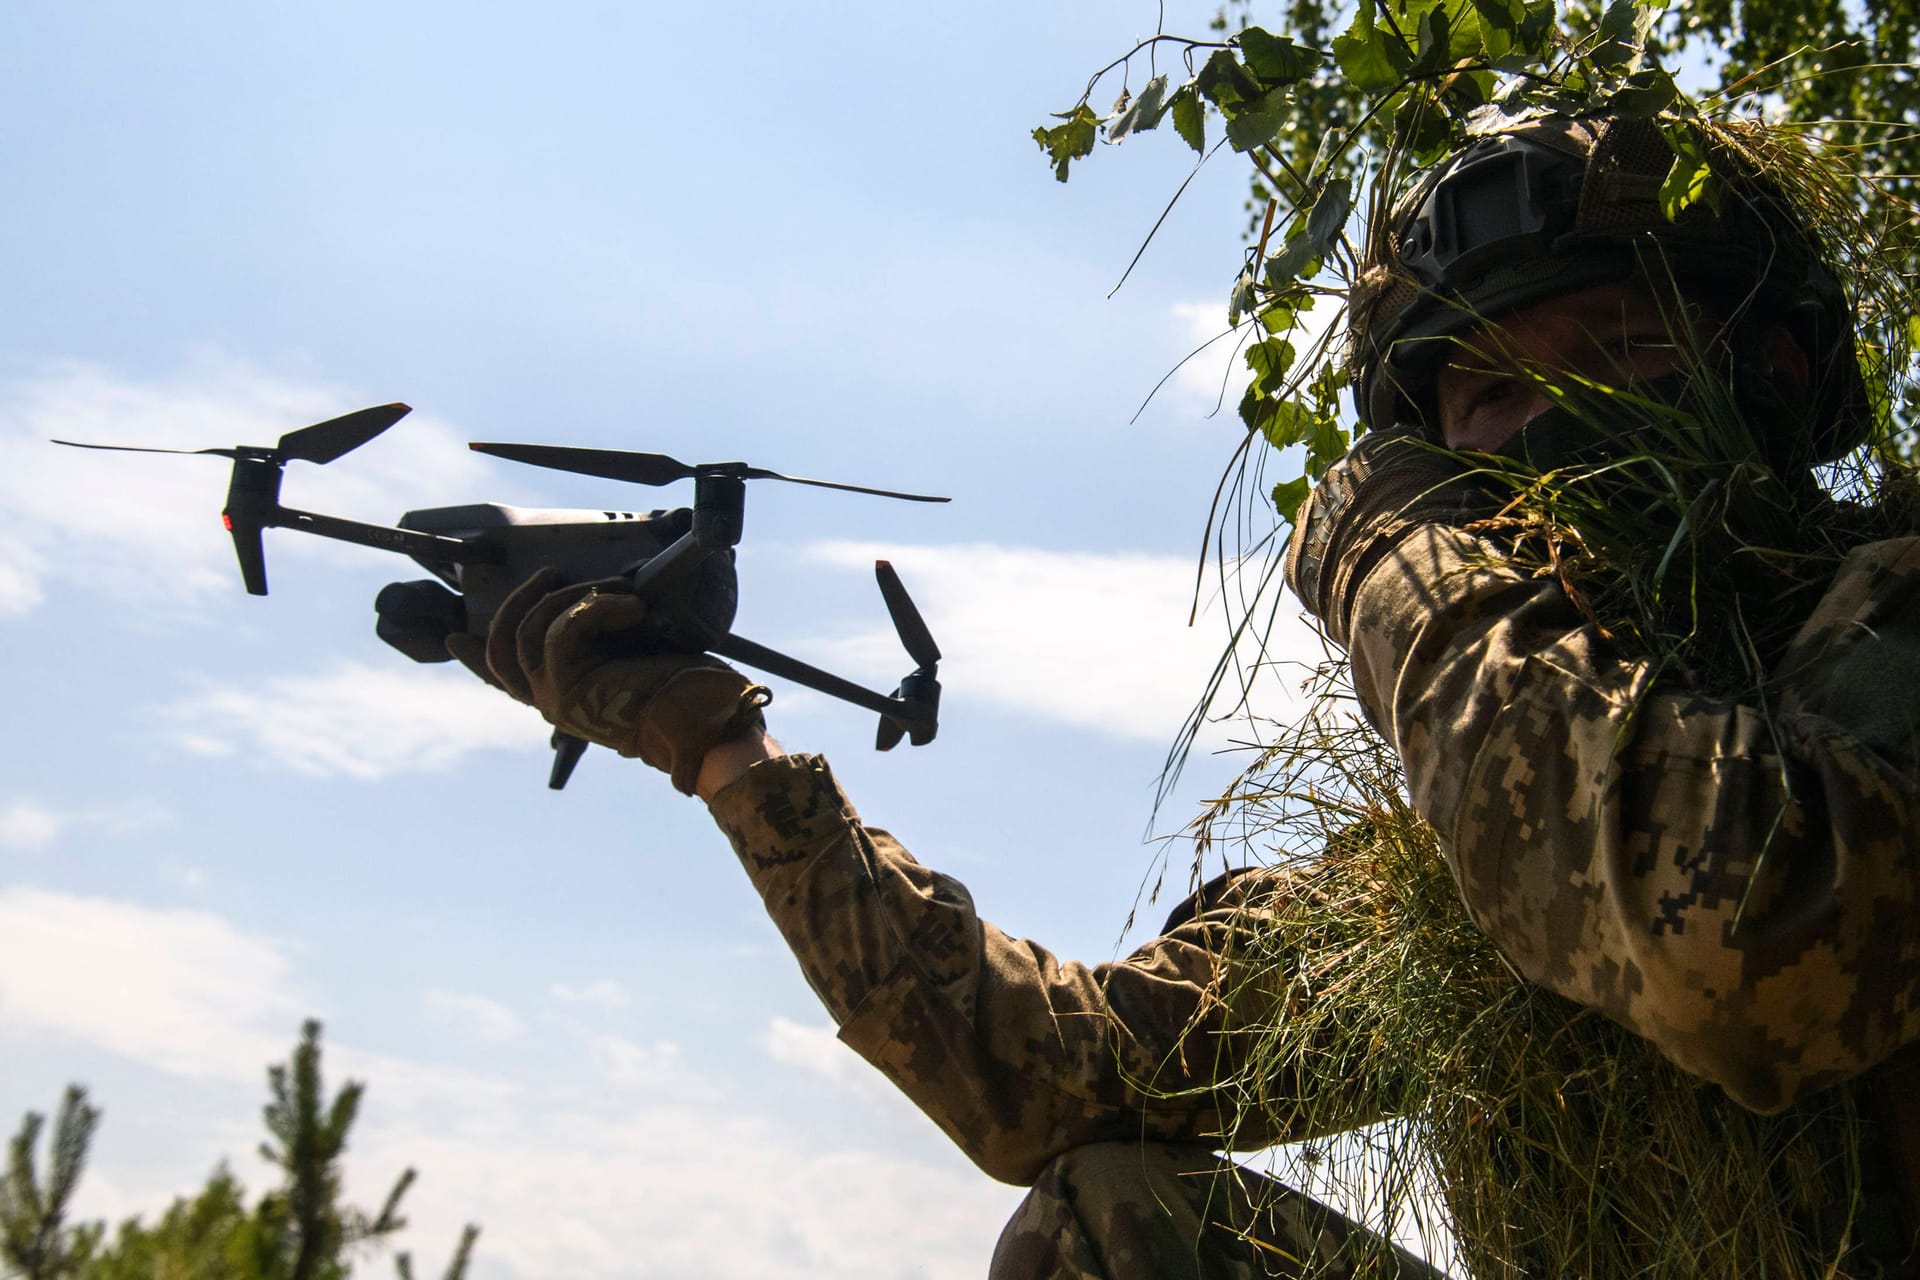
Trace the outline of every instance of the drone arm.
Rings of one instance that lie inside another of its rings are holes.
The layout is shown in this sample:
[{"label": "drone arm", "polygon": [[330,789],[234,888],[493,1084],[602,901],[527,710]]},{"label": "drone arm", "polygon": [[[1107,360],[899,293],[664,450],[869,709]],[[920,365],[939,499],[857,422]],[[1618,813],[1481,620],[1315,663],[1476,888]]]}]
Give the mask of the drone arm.
[{"label": "drone arm", "polygon": [[638,592],[685,559],[698,553],[700,549],[700,540],[696,533],[690,532],[679,537],[664,550],[648,559],[628,576],[631,586]]},{"label": "drone arm", "polygon": [[712,652],[806,686],[908,725],[924,725],[932,718],[928,709],[921,704],[881,694],[737,635],[729,633],[710,646]]},{"label": "drone arm", "polygon": [[498,562],[503,552],[497,545],[478,539],[467,539],[371,524],[281,506],[277,506],[263,522],[267,526],[289,528],[333,539],[397,552],[420,558],[466,564]]}]

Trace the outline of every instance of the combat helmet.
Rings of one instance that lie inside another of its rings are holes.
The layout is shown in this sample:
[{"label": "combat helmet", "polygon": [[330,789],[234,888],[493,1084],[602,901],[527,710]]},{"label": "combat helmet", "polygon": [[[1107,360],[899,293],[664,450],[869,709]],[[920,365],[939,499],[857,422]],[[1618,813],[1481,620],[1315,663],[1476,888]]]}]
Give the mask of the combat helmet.
[{"label": "combat helmet", "polygon": [[[1800,412],[1757,423],[1772,458],[1803,465],[1836,459],[1866,439],[1868,416],[1851,305],[1817,239],[1780,191],[1722,141],[1703,135],[1709,163],[1720,186],[1717,208],[1699,200],[1669,220],[1660,207],[1659,192],[1674,155],[1655,123],[1608,116],[1544,116],[1479,134],[1417,180],[1370,237],[1366,262],[1354,292],[1349,334],[1357,411],[1367,427],[1408,425],[1435,430],[1432,396],[1437,371],[1467,328],[1534,303],[1600,283],[1638,278],[1663,297],[1676,288],[1690,300],[1708,303],[1735,331],[1731,349],[1752,361],[1758,344],[1739,341],[1739,324],[1783,324],[1808,354],[1812,378]],[[1769,372],[1751,368],[1730,371],[1749,386],[1773,381]]]}]

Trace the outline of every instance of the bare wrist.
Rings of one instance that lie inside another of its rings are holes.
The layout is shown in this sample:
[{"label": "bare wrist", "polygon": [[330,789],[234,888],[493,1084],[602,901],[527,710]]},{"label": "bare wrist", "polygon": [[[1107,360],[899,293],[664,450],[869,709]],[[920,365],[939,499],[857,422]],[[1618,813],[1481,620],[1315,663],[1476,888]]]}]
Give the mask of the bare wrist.
[{"label": "bare wrist", "polygon": [[722,789],[737,779],[756,763],[786,754],[779,744],[762,729],[756,728],[744,735],[713,747],[704,756],[695,784],[695,792],[703,800],[709,800]]}]

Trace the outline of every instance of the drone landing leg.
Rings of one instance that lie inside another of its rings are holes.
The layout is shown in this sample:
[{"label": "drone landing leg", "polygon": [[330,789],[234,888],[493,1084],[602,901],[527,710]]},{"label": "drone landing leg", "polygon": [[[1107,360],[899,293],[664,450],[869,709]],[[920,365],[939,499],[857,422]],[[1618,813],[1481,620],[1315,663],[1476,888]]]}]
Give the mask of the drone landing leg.
[{"label": "drone landing leg", "polygon": [[563,789],[589,744],[585,740],[556,729],[551,738],[551,743],[554,753],[548,785],[550,789],[557,790]]}]

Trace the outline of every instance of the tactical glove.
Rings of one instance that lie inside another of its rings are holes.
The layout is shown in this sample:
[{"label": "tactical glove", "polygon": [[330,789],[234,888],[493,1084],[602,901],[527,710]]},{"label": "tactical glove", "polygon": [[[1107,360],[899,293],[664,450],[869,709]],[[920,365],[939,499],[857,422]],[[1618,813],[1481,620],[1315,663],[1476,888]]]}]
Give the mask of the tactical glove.
[{"label": "tactical glove", "polygon": [[1346,647],[1354,592],[1369,571],[1413,528],[1430,523],[1461,525],[1494,514],[1501,504],[1491,487],[1476,479],[1472,469],[1455,455],[1411,433],[1374,432],[1363,436],[1340,461],[1331,466],[1303,504],[1288,547],[1284,572],[1289,587],[1335,642]]},{"label": "tactical glove", "polygon": [[459,632],[448,639],[448,650],[478,675],[539,710],[557,728],[668,772],[677,790],[692,795],[702,761],[712,748],[765,726],[761,708],[771,699],[771,692],[710,655],[650,650],[644,635],[647,606],[620,578],[562,587],[559,573],[545,568],[525,581],[503,602],[490,624],[485,641]]}]

